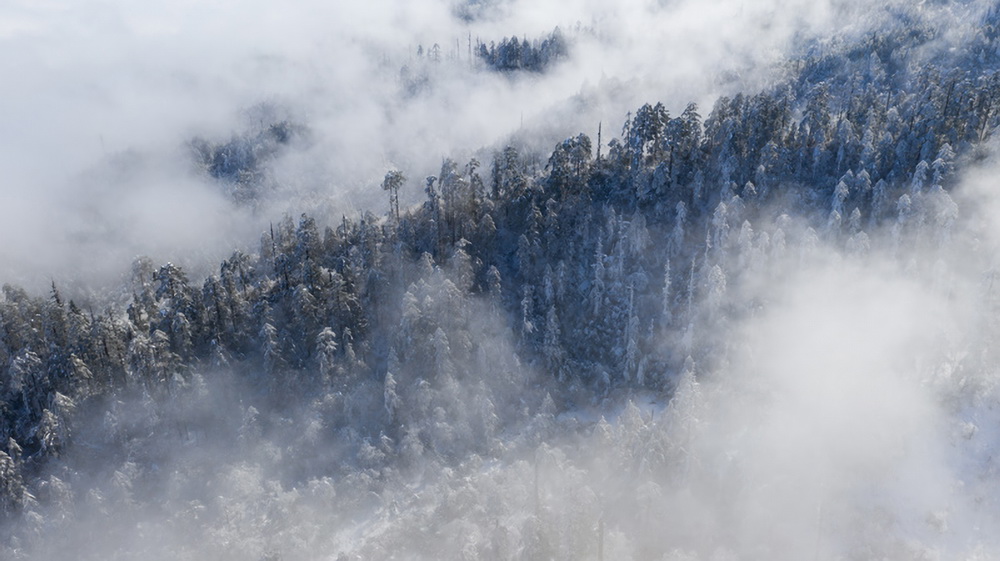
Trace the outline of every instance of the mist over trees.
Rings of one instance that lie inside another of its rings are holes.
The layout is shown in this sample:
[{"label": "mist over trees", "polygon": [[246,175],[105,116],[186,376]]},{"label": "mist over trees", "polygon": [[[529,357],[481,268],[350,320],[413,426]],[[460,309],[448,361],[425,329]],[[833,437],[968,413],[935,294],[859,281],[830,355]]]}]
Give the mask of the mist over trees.
[{"label": "mist over trees", "polygon": [[227,194],[238,204],[251,204],[261,197],[261,190],[267,190],[269,182],[273,183],[274,179],[268,176],[268,162],[274,159],[295,140],[301,140],[306,133],[305,128],[286,119],[279,119],[277,108],[262,103],[248,112],[247,120],[252,122],[252,128],[224,142],[213,142],[199,137],[191,140],[190,147],[196,166],[202,171],[225,187]]},{"label": "mist over trees", "polygon": [[[176,265],[139,257],[124,274],[122,299],[79,306],[53,281],[47,295],[4,284],[0,315],[0,557],[12,559],[100,558],[243,559],[750,559],[989,558],[998,545],[988,531],[1000,514],[987,499],[997,486],[991,443],[1000,420],[985,404],[995,400],[996,264],[973,201],[961,192],[963,175],[996,159],[993,135],[1000,122],[1000,65],[997,48],[1000,9],[992,8],[958,38],[905,11],[878,33],[801,46],[774,84],[670,113],[671,100],[648,100],[619,123],[599,122],[539,153],[526,143],[506,140],[461,161],[433,153],[440,170],[425,178],[393,165],[371,187],[386,203],[351,215],[277,215],[257,243],[238,249],[202,279]],[[309,124],[261,117],[258,127],[222,140],[193,140],[187,156],[239,204],[250,204],[274,181],[268,165],[308,131]],[[476,48],[485,71],[545,73],[570,54],[568,42],[557,28],[542,40],[506,39]],[[402,83],[415,96],[431,76],[405,74]],[[458,11],[470,18],[498,7],[474,1]],[[927,478],[934,490],[900,499]]]}]

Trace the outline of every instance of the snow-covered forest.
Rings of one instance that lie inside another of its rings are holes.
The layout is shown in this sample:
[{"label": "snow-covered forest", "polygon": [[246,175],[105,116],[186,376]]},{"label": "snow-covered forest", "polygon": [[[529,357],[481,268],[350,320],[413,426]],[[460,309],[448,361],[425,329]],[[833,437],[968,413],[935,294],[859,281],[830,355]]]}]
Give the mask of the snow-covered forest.
[{"label": "snow-covered forest", "polygon": [[76,26],[77,7],[0,6],[0,68],[25,81],[2,87],[0,158],[11,169],[0,191],[0,449],[0,559],[368,560],[373,559],[775,560],[984,560],[1000,558],[1000,338],[1000,4],[992,0],[772,2],[623,1],[615,10],[596,2],[383,0],[369,6],[224,8],[202,16],[188,3],[135,9],[106,2]]}]

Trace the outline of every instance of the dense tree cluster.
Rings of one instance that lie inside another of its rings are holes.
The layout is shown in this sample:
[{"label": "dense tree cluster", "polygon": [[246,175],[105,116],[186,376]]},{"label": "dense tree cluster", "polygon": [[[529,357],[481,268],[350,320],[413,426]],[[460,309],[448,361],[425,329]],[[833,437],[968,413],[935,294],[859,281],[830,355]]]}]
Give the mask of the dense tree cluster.
[{"label": "dense tree cluster", "polygon": [[281,120],[273,123],[255,123],[251,129],[233,137],[225,142],[214,142],[200,138],[193,139],[189,145],[196,164],[203,171],[226,187],[228,193],[237,203],[251,203],[259,198],[261,188],[266,188],[270,180],[267,174],[267,165],[282,152],[284,148],[296,138],[304,135],[304,128],[287,120]]},{"label": "dense tree cluster", "polygon": [[490,69],[502,72],[527,71],[534,72],[543,72],[550,66],[568,57],[569,51],[568,41],[557,26],[547,37],[530,41],[526,38],[519,39],[515,36],[503,38],[499,43],[479,43],[476,54]]},{"label": "dense tree cluster", "polygon": [[[554,65],[568,58],[570,53],[570,42],[558,27],[548,35],[539,39],[531,40],[514,36],[488,42],[469,36],[444,47],[439,43],[434,43],[427,47],[418,44],[413,56],[400,69],[398,75],[399,92],[404,99],[420,96],[431,90],[439,79],[443,61],[462,61],[479,70],[513,75],[521,72],[542,73]],[[494,9],[484,3],[480,9]]]}]

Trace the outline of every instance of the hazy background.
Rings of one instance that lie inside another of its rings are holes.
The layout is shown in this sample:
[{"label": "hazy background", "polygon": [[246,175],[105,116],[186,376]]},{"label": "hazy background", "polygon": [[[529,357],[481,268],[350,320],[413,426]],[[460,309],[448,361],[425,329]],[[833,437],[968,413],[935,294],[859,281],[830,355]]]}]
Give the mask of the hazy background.
[{"label": "hazy background", "polygon": [[[341,2],[215,2],[11,1],[0,7],[0,70],[7,78],[0,85],[0,240],[0,277],[39,289],[53,279],[101,286],[114,281],[137,255],[148,254],[156,263],[172,260],[197,270],[212,266],[236,246],[253,248],[261,231],[284,213],[314,212],[322,223],[364,209],[380,213],[388,206],[378,186],[387,168],[398,167],[411,179],[402,194],[404,201],[420,200],[424,175],[436,174],[445,155],[462,163],[482,148],[499,147],[519,131],[542,149],[581,131],[596,139],[598,122],[603,124],[605,143],[618,133],[627,112],[646,102],[662,101],[675,113],[694,100],[706,115],[718,95],[758,89],[782,72],[775,64],[814,40],[834,33],[862,33],[885,11],[857,1],[710,2],[499,1],[467,4],[444,0]],[[194,170],[187,143],[196,136],[219,144],[262,123],[254,108],[268,107],[308,129],[300,141],[267,163],[275,187],[254,211],[234,206],[219,185]],[[469,47],[515,35],[534,41],[558,26],[571,43],[570,59],[542,74],[502,75],[485,71],[469,58]],[[427,75],[430,86],[410,96],[399,79],[404,64],[414,76]],[[440,63],[416,56],[418,46],[426,50],[440,45]],[[487,166],[490,151],[479,154]]]}]

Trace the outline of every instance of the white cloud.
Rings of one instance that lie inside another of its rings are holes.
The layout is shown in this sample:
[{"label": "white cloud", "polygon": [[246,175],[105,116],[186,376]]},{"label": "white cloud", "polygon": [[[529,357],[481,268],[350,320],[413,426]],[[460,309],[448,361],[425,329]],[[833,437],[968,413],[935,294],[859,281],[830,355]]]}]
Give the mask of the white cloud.
[{"label": "white cloud", "polygon": [[[8,2],[0,11],[0,72],[15,78],[0,82],[0,166],[6,174],[0,188],[5,239],[0,265],[8,277],[29,281],[75,275],[67,257],[94,250],[101,254],[151,253],[155,261],[165,260],[164,247],[183,255],[203,252],[203,239],[239,239],[252,247],[256,235],[243,236],[286,210],[298,215],[318,200],[340,212],[385,207],[376,185],[389,166],[401,167],[412,180],[403,201],[419,201],[422,176],[437,172],[441,156],[465,159],[476,150],[503,140],[524,124],[543,147],[581,131],[594,135],[601,120],[608,140],[630,110],[645,102],[663,101],[675,112],[694,99],[706,115],[717,94],[756,89],[768,80],[795,37],[824,36],[859,24],[851,15],[863,3],[788,1],[763,3],[732,0],[655,2],[640,0],[608,3],[591,0],[501,1],[490,16],[470,23],[453,16],[455,3],[448,0],[338,2],[178,1],[132,2],[89,0],[81,2]],[[207,204],[224,213],[217,186],[181,173],[184,142],[196,135],[223,141],[241,127],[240,111],[263,101],[282,104],[311,129],[311,147],[276,164],[276,177],[284,187],[256,217],[235,209],[231,220],[210,219],[197,205]],[[509,34],[536,38],[558,25],[574,38],[573,58],[544,75],[513,78],[468,70],[468,40],[498,40]],[[157,161],[176,159],[176,169],[159,163],[139,173],[140,191],[105,178],[106,188],[87,191],[89,207],[101,209],[96,221],[65,220],[60,209],[80,193],[81,173],[100,176],[119,152],[138,151]],[[433,86],[413,98],[401,98],[398,77],[402,64],[423,72],[414,51],[438,42],[446,62],[427,70]],[[170,213],[151,240],[135,217]],[[78,244],[79,238],[93,239],[108,231],[107,242],[126,241],[121,247],[99,248]],[[123,269],[127,264],[114,259],[106,269]]]}]

